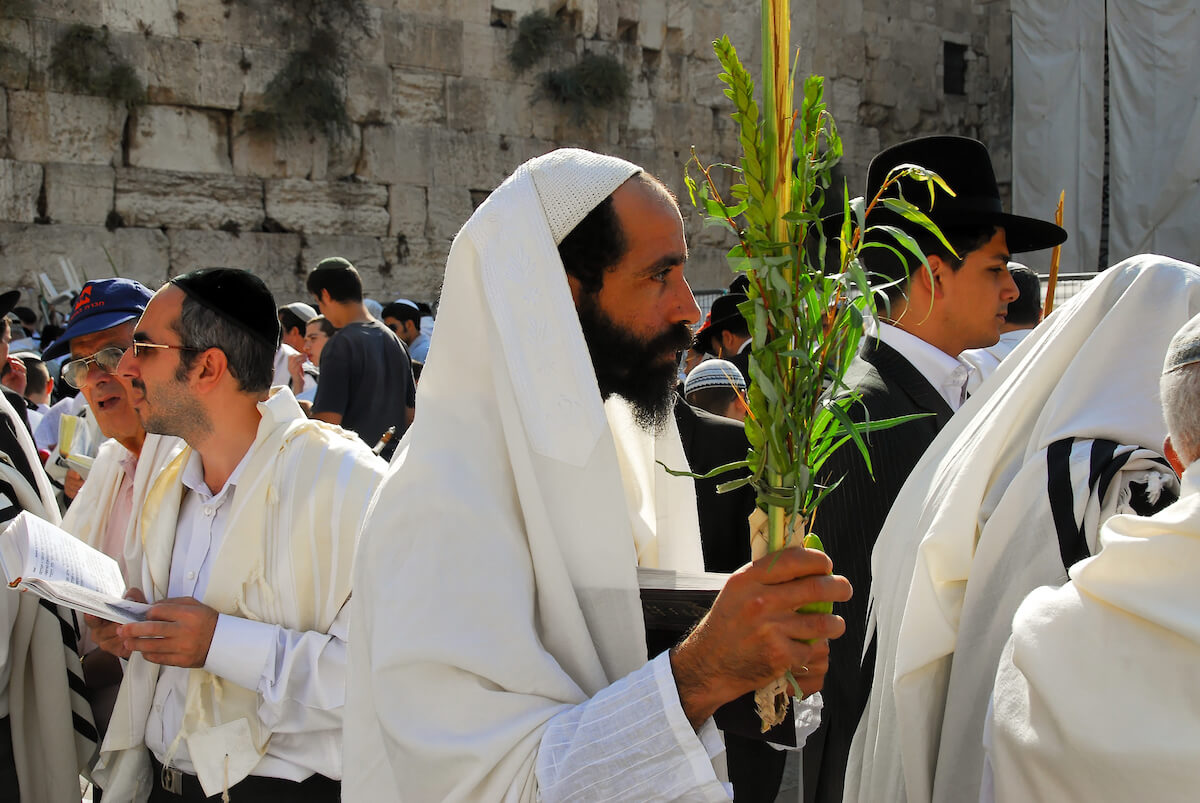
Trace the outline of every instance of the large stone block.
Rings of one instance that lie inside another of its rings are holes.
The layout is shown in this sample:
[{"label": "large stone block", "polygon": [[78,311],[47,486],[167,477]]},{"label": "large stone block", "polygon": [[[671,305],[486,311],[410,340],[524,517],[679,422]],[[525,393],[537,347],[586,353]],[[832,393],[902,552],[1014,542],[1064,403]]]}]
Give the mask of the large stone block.
[{"label": "large stone block", "polygon": [[388,271],[390,264],[385,258],[383,241],[375,237],[348,236],[310,235],[303,238],[300,260],[301,270],[306,274],[322,260],[329,257],[341,257],[351,262],[360,273],[364,281],[364,290],[367,295],[376,294],[384,287],[380,277]]},{"label": "large stone block", "polygon": [[271,81],[287,62],[288,54],[284,51],[247,46],[243,46],[243,54],[239,66],[243,73],[242,85],[243,99],[243,111],[261,107],[263,95]]},{"label": "large stone block", "polygon": [[167,237],[160,229],[125,228],[109,231],[102,226],[88,226],[0,224],[0,248],[6,267],[13,273],[5,279],[16,287],[35,287],[37,273],[46,272],[61,286],[59,256],[69,259],[77,272],[90,278],[108,278],[114,275],[109,256],[122,277],[135,279],[152,288],[158,288],[168,277],[169,259]]},{"label": "large stone block", "polygon": [[443,124],[446,120],[446,76],[440,73],[418,72],[394,68],[392,72],[392,106],[396,121],[411,125]]},{"label": "large stone block", "polygon": [[232,169],[229,156],[227,119],[225,114],[221,112],[170,106],[145,106],[135,110],[129,138],[128,161],[131,166],[188,172],[229,173]]},{"label": "large stone block", "polygon": [[116,178],[115,208],[127,225],[201,229],[214,229],[225,227],[247,230],[261,227],[264,217],[262,181],[256,178],[157,170],[118,168]]},{"label": "large stone block", "polygon": [[427,217],[427,206],[426,189],[418,186],[404,185],[392,185],[389,189],[389,197],[388,208],[390,216],[389,236],[394,237],[403,234],[406,238],[411,239],[424,235]]},{"label": "large stone block", "polygon": [[352,181],[314,182],[301,179],[281,179],[266,181],[266,211],[271,218],[289,230],[312,234],[351,234],[387,236],[390,219],[387,208],[388,192],[385,186]]},{"label": "large stone block", "polygon": [[295,294],[296,274],[300,266],[301,237],[297,234],[252,232],[236,234],[218,231],[172,230],[168,232],[172,275],[178,275],[197,268],[217,266],[235,267],[251,271],[262,278],[277,296],[282,291],[290,295]]},{"label": "large stone block", "polygon": [[431,142],[435,129],[405,125],[364,126],[362,134],[362,154],[357,173],[360,177],[372,182],[414,184],[428,186],[433,178],[433,156]]},{"label": "large stone block", "polygon": [[328,138],[324,134],[303,132],[284,132],[276,133],[247,126],[245,118],[237,114],[234,121],[235,129],[232,152],[233,169],[235,174],[265,178],[305,178],[323,181],[327,175],[329,148]]},{"label": "large stone block", "polygon": [[102,98],[41,92],[9,91],[8,98],[9,143],[11,155],[18,160],[34,162],[70,162],[94,164],[113,164],[120,158],[122,134],[126,117],[125,107]]},{"label": "large stone block", "polygon": [[428,212],[425,233],[428,240],[434,244],[442,243],[448,246],[458,232],[473,212],[473,207],[470,192],[464,188],[435,185],[428,190]]},{"label": "large stone block", "polygon": [[96,27],[104,24],[103,8],[99,2],[79,2],[79,0],[36,0],[35,7],[35,16],[39,18],[58,21],[69,24],[81,24]]},{"label": "large stone block", "polygon": [[32,51],[32,41],[28,21],[16,19],[0,19],[0,86],[18,90],[27,88],[30,66],[30,55]]},{"label": "large stone block", "polygon": [[447,186],[460,187],[470,190],[490,190],[499,185],[524,159],[519,152],[514,151],[510,139],[482,132],[468,133],[440,130],[434,130],[431,135],[433,159],[433,186]]},{"label": "large stone block", "polygon": [[115,31],[128,31],[141,34],[173,37],[178,36],[178,21],[176,15],[178,8],[178,0],[100,0],[102,24]]},{"label": "large stone block", "polygon": [[638,31],[638,44],[642,47],[649,50],[660,51],[664,48],[666,32],[668,11],[666,3],[661,0],[642,0],[639,16]]},{"label": "large stone block", "polygon": [[42,184],[43,171],[41,165],[0,159],[0,220],[24,223],[33,223],[38,213],[37,204]]},{"label": "large stone block", "polygon": [[201,100],[200,85],[201,75],[198,46],[191,41],[159,36],[146,36],[136,33],[113,33],[110,38],[111,45],[116,53],[134,66],[146,90],[146,96],[149,103],[162,104],[195,105]]},{"label": "large stone block", "polygon": [[366,122],[383,122],[392,119],[392,69],[385,65],[353,62],[346,80],[346,110],[351,120],[361,123]]},{"label": "large stone block", "polygon": [[447,79],[447,122],[450,128],[466,132],[477,131],[514,136],[529,136],[532,132],[532,123],[527,104],[513,101],[514,89],[517,93],[525,91],[525,86],[478,78],[460,78],[452,77]]},{"label": "large stone block", "polygon": [[440,17],[388,12],[383,16],[384,39],[386,46],[386,60],[389,65],[424,68],[458,75],[462,73],[463,59],[463,21],[447,19]]},{"label": "large stone block", "polygon": [[201,41],[198,46],[199,83],[197,105],[210,108],[229,109],[237,109],[241,101],[244,73],[241,67],[243,52],[243,47],[216,42]]},{"label": "large stone block", "polygon": [[60,223],[86,225],[104,225],[114,206],[114,191],[115,177],[113,167],[98,165],[81,165],[52,163],[45,166],[45,185],[46,215],[52,223]]},{"label": "large stone block", "polygon": [[221,0],[176,0],[178,33],[181,38],[199,41],[224,39],[224,30],[229,13],[229,5]]},{"label": "large stone block", "polygon": [[507,62],[506,30],[495,28],[485,22],[463,22],[462,42],[463,52],[462,74],[467,76],[507,78],[511,70]]}]

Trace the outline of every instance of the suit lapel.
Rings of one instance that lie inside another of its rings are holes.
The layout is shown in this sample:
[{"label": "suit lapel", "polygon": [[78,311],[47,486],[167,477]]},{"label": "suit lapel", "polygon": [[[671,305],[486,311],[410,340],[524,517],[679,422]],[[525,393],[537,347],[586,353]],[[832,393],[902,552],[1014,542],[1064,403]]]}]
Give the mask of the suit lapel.
[{"label": "suit lapel", "polygon": [[939,430],[945,426],[953,415],[953,411],[945,400],[929,382],[910,362],[894,349],[875,337],[864,338],[864,343],[860,350],[860,356],[873,365],[882,377],[893,382],[903,390],[917,407],[927,412],[935,413]]}]

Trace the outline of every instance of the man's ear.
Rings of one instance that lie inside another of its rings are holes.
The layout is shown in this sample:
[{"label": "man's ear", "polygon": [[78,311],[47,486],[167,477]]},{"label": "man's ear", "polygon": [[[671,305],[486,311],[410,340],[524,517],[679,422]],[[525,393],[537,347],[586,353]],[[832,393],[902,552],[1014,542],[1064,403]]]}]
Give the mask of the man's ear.
[{"label": "man's ear", "polygon": [[950,268],[944,259],[937,255],[928,255],[927,259],[929,264],[928,268],[923,264],[918,266],[910,281],[919,284],[932,298],[939,299],[943,297],[944,293],[942,284],[945,274]]},{"label": "man's ear", "polygon": [[567,280],[575,306],[578,307],[579,301],[584,291],[582,285],[578,279],[567,273]]},{"label": "man's ear", "polygon": [[228,374],[228,357],[220,348],[209,348],[200,355],[192,366],[190,372],[192,381],[197,392],[204,393],[216,387],[222,378]]}]

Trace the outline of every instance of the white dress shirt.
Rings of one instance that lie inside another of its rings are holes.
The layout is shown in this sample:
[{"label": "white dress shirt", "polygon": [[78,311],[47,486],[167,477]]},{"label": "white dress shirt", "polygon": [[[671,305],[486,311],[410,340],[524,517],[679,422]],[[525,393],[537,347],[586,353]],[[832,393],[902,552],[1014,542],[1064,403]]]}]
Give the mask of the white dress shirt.
[{"label": "white dress shirt", "polygon": [[918,337],[891,324],[880,321],[878,327],[878,338],[899,353],[929,382],[946,401],[952,410],[957,412],[965,400],[967,383],[972,366],[964,360],[949,355]]},{"label": "white dress shirt", "polygon": [[[315,772],[339,780],[341,776],[341,726],[345,696],[346,638],[349,622],[349,605],[342,608],[328,633],[291,631],[278,625],[220,614],[204,667],[209,672],[260,694],[259,717],[273,732],[266,754],[251,774],[301,781]],[[187,490],[181,505],[167,593],[172,597],[203,597],[212,567],[228,528],[236,488],[246,457],[240,462],[220,492],[213,494],[204,482],[201,456],[194,452],[184,469],[181,480]],[[189,669],[165,666],[161,668],[146,729],[146,744],[160,762],[193,773],[185,741],[173,745],[183,721]]]},{"label": "white dress shirt", "polygon": [[1019,329],[1001,334],[1000,339],[995,345],[985,348],[965,350],[959,357],[974,368],[968,382],[968,392],[973,393],[999,366],[1002,362],[1034,329]]}]

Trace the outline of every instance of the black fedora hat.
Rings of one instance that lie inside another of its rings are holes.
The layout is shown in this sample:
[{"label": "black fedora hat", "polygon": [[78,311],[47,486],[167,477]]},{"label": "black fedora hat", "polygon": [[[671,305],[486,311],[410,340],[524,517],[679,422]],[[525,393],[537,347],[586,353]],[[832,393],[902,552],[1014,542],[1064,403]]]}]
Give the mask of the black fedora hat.
[{"label": "black fedora hat", "polygon": [[744,317],[738,308],[740,304],[746,301],[748,297],[744,294],[731,292],[718,297],[713,301],[708,318],[700,329],[695,333],[695,342],[704,346],[705,340],[728,328],[736,321],[744,321]]},{"label": "black fedora hat", "polygon": [[[883,150],[873,158],[869,166],[865,196],[868,202],[876,195],[891,171],[902,164],[918,165],[934,172],[956,193],[952,196],[938,188],[931,206],[929,193],[923,183],[910,178],[902,178],[887,195],[894,197],[898,193],[921,209],[941,228],[966,225],[994,225],[1004,229],[1009,254],[1034,251],[1058,245],[1067,239],[1067,232],[1054,223],[1004,212],[993,168],[986,147],[977,140],[956,136],[931,136],[906,141]],[[866,222],[868,226],[880,224],[895,225],[910,234],[920,234],[924,229],[877,205]]]}]

